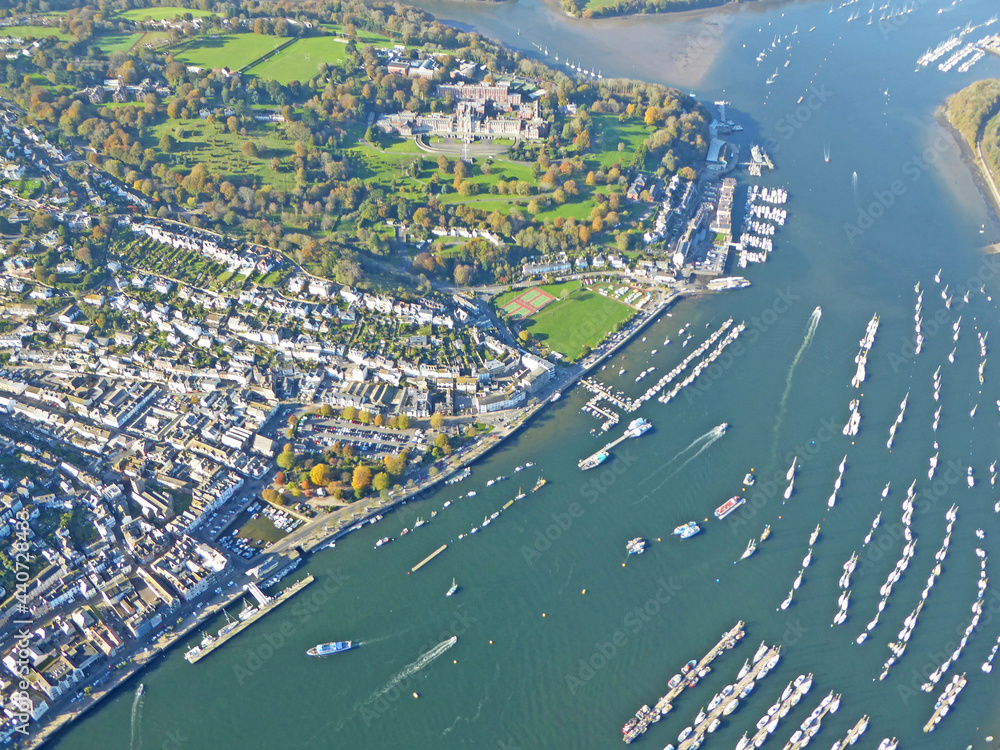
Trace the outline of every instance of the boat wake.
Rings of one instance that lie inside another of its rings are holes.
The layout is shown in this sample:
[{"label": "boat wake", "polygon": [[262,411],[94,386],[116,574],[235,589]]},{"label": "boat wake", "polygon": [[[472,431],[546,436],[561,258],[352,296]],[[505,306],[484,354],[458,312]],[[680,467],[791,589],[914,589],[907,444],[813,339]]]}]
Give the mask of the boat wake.
[{"label": "boat wake", "polygon": [[671,471],[659,484],[634,504],[638,504],[646,500],[669,480],[681,471],[690,463],[724,436],[727,428],[726,423],[713,428],[696,439],[667,462],[659,469],[648,476],[639,483],[640,485],[656,476],[662,470],[671,468],[677,462],[683,459],[682,463]]},{"label": "boat wake", "polygon": [[452,647],[457,641],[457,635],[452,637],[438,644],[422,655],[415,661],[407,666],[393,677],[381,688],[373,693],[364,703],[369,704],[373,703],[404,681],[426,667]]},{"label": "boat wake", "polygon": [[774,425],[774,445],[771,452],[776,456],[777,452],[777,441],[787,408],[787,402],[790,392],[794,373],[803,355],[810,345],[814,337],[822,315],[822,308],[818,305],[811,314],[809,320],[803,341],[793,360],[786,377],[785,388],[779,403],[778,413]]},{"label": "boat wake", "polygon": [[130,750],[141,750],[142,746],[142,740],[141,725],[143,696],[140,688],[136,692],[132,706],[130,723],[131,729],[130,746]]}]

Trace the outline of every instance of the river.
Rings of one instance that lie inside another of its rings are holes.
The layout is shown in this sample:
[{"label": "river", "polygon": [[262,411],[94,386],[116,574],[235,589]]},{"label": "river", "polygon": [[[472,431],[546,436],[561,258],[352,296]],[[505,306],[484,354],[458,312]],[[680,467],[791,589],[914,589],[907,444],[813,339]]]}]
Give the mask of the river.
[{"label": "river", "polygon": [[[779,168],[759,182],[788,188],[790,218],[767,265],[747,269],[753,287],[677,305],[599,376],[635,395],[643,389],[632,376],[652,364],[663,374],[728,317],[747,322],[740,343],[667,406],[649,401],[640,412],[656,425],[644,438],[623,444],[603,468],[582,474],[575,463],[601,446],[579,390],[566,395],[517,438],[474,467],[472,478],[426,497],[313,557],[306,567],[318,580],[303,594],[194,667],[176,650],[149,671],[134,740],[131,694],[124,692],[56,740],[59,750],[151,748],[612,748],[620,742],[620,725],[643,703],[652,704],[684,662],[699,657],[740,618],[748,637],[639,741],[642,748],[668,745],[763,641],[783,646],[780,665],[707,741],[711,747],[733,747],[795,675],[814,672],[813,689],[766,744],[777,749],[828,691],[843,694],[839,712],[826,718],[813,745],[828,747],[865,713],[872,719],[861,748],[895,735],[905,750],[996,746],[984,738],[1000,733],[1000,677],[979,669],[1000,634],[998,583],[988,587],[984,615],[961,657],[929,695],[918,687],[955,648],[971,616],[980,566],[975,548],[998,556],[1000,536],[988,466],[998,458],[1000,375],[992,356],[980,386],[977,333],[997,327],[998,267],[981,249],[999,238],[997,229],[953,141],[933,117],[944,97],[977,78],[1000,75],[1000,61],[990,56],[967,74],[915,68],[918,56],[970,22],[983,22],[996,8],[989,0],[911,0],[912,12],[882,24],[846,20],[860,5],[834,9],[824,2],[769,5],[685,18],[645,17],[597,22],[574,21],[541,0],[495,4],[425,2],[437,15],[529,51],[533,42],[586,68],[684,86],[706,103],[728,99],[730,118],[746,126],[743,143],[766,142]],[[884,682],[876,680],[906,615],[915,607],[945,532],[945,510],[959,506],[949,554],[905,654]],[[865,644],[854,643],[876,611],[880,587],[904,548],[901,502],[912,480],[919,495],[911,524],[917,550]],[[969,684],[934,734],[921,731],[945,682],[965,671]],[[759,479],[746,506],[723,522],[706,521],[752,466]],[[881,320],[862,389],[850,388],[858,342],[874,312]],[[550,482],[473,536],[457,539],[542,473]],[[843,564],[858,551],[847,624],[832,628]],[[364,642],[359,650],[322,660],[304,656],[311,645],[344,637]],[[818,522],[823,529],[793,604],[779,613]],[[913,355],[914,283],[922,285],[926,344]],[[850,398],[861,399],[862,427],[854,441],[841,435]],[[767,523],[774,531],[749,561],[733,562]],[[689,519],[701,521],[705,532],[682,543],[670,531]],[[784,475],[794,455],[800,464],[794,494],[783,504]],[[625,560],[625,542],[636,535],[652,542],[644,555]],[[890,453],[887,433],[908,391],[908,408]],[[845,453],[843,486],[832,511],[826,504]],[[411,576],[408,569],[446,542],[450,549]],[[819,305],[823,315],[808,346],[803,346],[811,313]],[[937,440],[941,466],[933,483],[926,473]],[[440,511],[427,525],[400,539],[400,529]],[[677,329],[690,321],[695,340],[684,350]],[[941,366],[941,402],[932,400],[932,373]],[[865,549],[861,542],[879,510],[882,523]],[[720,440],[705,436],[723,421],[731,426]],[[398,541],[375,551],[374,541],[387,534]],[[949,310],[940,295],[945,283],[955,295]],[[443,596],[454,577],[461,588],[453,598]],[[943,407],[938,432],[930,428],[936,407]],[[488,489],[484,483],[499,474],[511,477]],[[965,485],[970,464],[977,486]],[[962,315],[958,344],[951,331]]]}]

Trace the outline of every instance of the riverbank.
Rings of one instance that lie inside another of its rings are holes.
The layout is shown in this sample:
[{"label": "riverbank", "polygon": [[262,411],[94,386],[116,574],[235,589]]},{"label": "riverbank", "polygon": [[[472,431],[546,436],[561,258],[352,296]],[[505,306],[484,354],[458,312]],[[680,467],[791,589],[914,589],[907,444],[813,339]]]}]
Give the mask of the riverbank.
[{"label": "riverbank", "polygon": [[978,142],[973,146],[950,120],[947,104],[942,104],[934,113],[936,122],[953,137],[960,150],[962,161],[969,170],[978,189],[984,200],[991,209],[994,219],[1000,224],[1000,188],[982,157],[981,150]]},{"label": "riverbank", "polygon": [[555,393],[565,394],[578,385],[580,381],[624,348],[683,298],[709,294],[707,290],[691,287],[686,287],[666,294],[655,307],[634,319],[625,330],[614,336],[583,361],[562,370],[538,402],[513,418],[508,428],[487,435],[464,455],[459,455],[434,477],[387,500],[375,499],[360,500],[355,503],[313,520],[273,545],[271,554],[282,555],[293,548],[307,553],[344,537],[353,531],[359,530],[377,516],[417,500],[425,493],[433,492],[450,477],[488,455],[496,448],[517,434],[551,403],[551,396]]}]

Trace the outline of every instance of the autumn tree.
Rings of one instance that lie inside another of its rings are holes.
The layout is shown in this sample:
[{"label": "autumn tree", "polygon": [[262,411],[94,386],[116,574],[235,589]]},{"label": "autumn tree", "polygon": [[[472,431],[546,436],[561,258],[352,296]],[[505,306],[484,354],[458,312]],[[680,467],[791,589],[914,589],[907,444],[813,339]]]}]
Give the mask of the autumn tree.
[{"label": "autumn tree", "polygon": [[387,490],[391,485],[390,475],[385,472],[380,472],[373,477],[372,486],[375,491],[380,492]]},{"label": "autumn tree", "polygon": [[365,466],[356,466],[352,475],[352,486],[356,493],[361,493],[370,486],[372,477],[371,470]]},{"label": "autumn tree", "polygon": [[310,478],[313,484],[320,488],[327,483],[328,468],[326,464],[322,463],[317,463],[310,471]]},{"label": "autumn tree", "polygon": [[430,427],[437,430],[441,429],[444,424],[444,416],[439,412],[435,412],[430,419]]}]

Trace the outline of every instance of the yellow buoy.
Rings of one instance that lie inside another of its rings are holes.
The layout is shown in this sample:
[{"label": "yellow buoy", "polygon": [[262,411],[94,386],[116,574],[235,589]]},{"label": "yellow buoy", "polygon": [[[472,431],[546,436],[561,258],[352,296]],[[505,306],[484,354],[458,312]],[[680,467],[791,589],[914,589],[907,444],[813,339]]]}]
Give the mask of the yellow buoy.
[{"label": "yellow buoy", "polygon": [[489,640],[489,644],[492,645],[493,643],[493,641],[491,640]]},{"label": "yellow buoy", "polygon": [[587,591],[586,588],[584,588],[581,593],[584,595],[585,595]]},{"label": "yellow buoy", "polygon": [[547,616],[546,615],[545,613],[542,613],[542,616],[543,618]]},{"label": "yellow buoy", "polygon": [[412,694],[414,699],[419,698],[419,694],[416,692],[415,692]]}]

